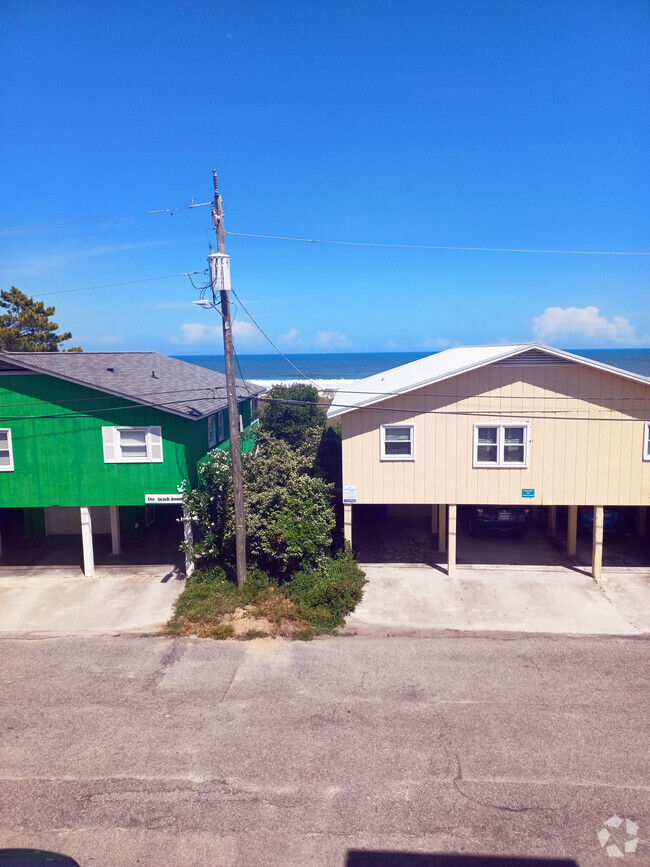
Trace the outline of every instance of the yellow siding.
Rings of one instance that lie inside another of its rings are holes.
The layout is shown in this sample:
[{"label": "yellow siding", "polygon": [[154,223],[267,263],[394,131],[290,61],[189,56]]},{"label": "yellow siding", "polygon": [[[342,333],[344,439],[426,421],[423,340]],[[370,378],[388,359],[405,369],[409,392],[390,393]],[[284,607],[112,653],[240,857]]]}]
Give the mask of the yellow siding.
[{"label": "yellow siding", "polygon": [[[342,416],[343,444],[343,484],[357,484],[357,503],[431,504],[436,503],[473,503],[559,505],[650,505],[650,461],[643,461],[644,422],[650,419],[650,386],[578,364],[531,367],[488,366],[388,400],[367,409],[354,410]],[[530,422],[530,441],[527,468],[472,468],[473,423],[485,423]],[[400,423],[415,424],[415,461],[380,461],[380,425]],[[527,487],[536,490],[534,499],[522,498],[521,491]]]}]

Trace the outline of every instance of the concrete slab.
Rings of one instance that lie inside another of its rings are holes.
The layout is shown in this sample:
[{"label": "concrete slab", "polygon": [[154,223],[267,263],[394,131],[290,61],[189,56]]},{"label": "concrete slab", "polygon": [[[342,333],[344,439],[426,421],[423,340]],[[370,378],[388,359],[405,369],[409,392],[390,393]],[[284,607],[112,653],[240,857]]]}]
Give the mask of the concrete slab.
[{"label": "concrete slab", "polygon": [[630,575],[629,583],[608,573],[601,586],[580,569],[554,566],[521,568],[494,566],[459,567],[456,577],[451,578],[436,567],[374,563],[361,565],[369,580],[362,603],[347,620],[348,627],[380,626],[393,628],[536,632],[580,634],[637,634],[650,631],[650,589],[647,570],[626,570]]},{"label": "concrete slab", "polygon": [[171,565],[98,567],[93,578],[86,578],[77,566],[0,567],[0,633],[16,633],[20,632],[74,634],[155,631],[170,617],[175,599],[184,587],[184,577],[177,567]]},{"label": "concrete slab", "polygon": [[599,584],[610,602],[628,621],[632,623],[642,632],[650,633],[650,571],[627,568],[608,571],[602,575]]}]

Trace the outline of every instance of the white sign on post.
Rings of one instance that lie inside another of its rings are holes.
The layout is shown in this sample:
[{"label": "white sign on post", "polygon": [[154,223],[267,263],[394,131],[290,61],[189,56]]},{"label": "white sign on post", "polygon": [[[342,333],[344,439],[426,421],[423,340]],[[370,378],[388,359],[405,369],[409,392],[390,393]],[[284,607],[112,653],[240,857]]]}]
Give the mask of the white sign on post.
[{"label": "white sign on post", "polygon": [[357,485],[343,485],[343,503],[357,503]]},{"label": "white sign on post", "polygon": [[145,494],[145,504],[162,504],[183,503],[183,495],[178,493],[173,494]]}]

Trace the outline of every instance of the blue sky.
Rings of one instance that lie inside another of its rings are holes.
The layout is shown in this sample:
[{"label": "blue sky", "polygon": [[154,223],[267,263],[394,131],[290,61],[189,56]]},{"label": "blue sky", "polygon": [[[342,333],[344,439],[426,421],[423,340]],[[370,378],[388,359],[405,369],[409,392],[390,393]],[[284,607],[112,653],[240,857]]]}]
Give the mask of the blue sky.
[{"label": "blue sky", "polygon": [[[56,306],[56,321],[87,350],[155,350],[177,355],[221,352],[218,314],[191,306],[198,294],[184,276],[79,292],[63,291],[203,270],[212,234],[209,209],[183,207],[212,198],[212,169],[217,168],[229,232],[406,245],[650,253],[650,78],[647,49],[650,32],[650,5],[644,0],[456,0],[417,2],[103,2],[4,0],[0,16],[5,39],[0,59],[3,93],[0,99],[0,287],[13,285]],[[284,351],[419,351],[459,344],[533,340],[569,348],[650,345],[650,256],[549,254],[319,245],[228,236],[234,287],[253,316]],[[238,352],[273,352],[239,307],[234,327]],[[177,213],[110,219],[104,217],[175,208]]]}]

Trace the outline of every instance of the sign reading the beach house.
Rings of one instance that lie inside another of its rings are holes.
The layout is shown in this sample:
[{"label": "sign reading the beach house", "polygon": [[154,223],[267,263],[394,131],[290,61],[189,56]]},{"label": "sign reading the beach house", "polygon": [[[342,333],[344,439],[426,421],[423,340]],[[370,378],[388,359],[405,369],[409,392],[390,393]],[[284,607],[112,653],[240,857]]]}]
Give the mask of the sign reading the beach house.
[{"label": "sign reading the beach house", "polygon": [[183,495],[178,493],[172,494],[145,494],[145,504],[162,504],[183,503]]},{"label": "sign reading the beach house", "polygon": [[535,489],[522,489],[522,497],[525,498],[534,498],[535,496]]},{"label": "sign reading the beach house", "polygon": [[343,485],[343,503],[357,503],[357,485]]}]

